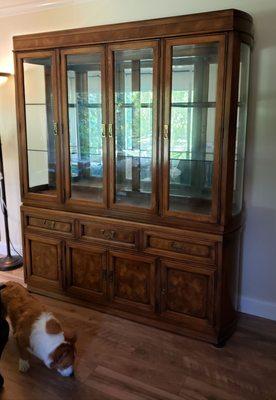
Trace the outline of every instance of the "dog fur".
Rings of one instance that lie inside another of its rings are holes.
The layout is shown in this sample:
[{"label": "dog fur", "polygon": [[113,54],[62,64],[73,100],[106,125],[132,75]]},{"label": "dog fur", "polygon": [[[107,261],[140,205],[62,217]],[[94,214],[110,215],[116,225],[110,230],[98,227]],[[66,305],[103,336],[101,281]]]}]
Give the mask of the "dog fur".
[{"label": "dog fur", "polygon": [[1,289],[1,301],[4,312],[10,319],[19,352],[19,370],[24,373],[30,368],[29,361],[29,354],[31,353],[44,362],[47,367],[56,369],[62,376],[72,376],[74,372],[74,365],[76,336],[67,334],[63,330],[59,322],[53,314],[47,310],[45,306],[40,301],[35,298],[21,285],[11,281],[6,283],[4,288]]}]

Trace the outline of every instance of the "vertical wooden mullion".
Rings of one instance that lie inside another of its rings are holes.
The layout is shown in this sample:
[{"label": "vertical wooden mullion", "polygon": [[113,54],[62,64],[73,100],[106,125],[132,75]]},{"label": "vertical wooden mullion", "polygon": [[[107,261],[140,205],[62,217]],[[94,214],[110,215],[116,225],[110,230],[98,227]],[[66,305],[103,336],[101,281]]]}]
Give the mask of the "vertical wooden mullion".
[{"label": "vertical wooden mullion", "polygon": [[222,172],[221,179],[222,183],[221,192],[221,223],[226,226],[231,219],[232,209],[234,174],[235,156],[235,152],[237,116],[238,86],[239,80],[240,47],[240,41],[237,33],[232,32],[228,34],[226,66],[227,64],[226,78],[224,114],[224,125],[223,134],[224,132],[222,151],[223,156],[222,161]]},{"label": "vertical wooden mullion", "polygon": [[212,182],[212,199],[211,222],[219,222],[219,218],[221,206],[220,198],[219,193],[221,185],[221,160],[222,134],[222,130],[224,107],[225,87],[224,89],[225,66],[225,54],[226,50],[225,43],[225,36],[222,36],[219,42],[218,59],[217,85],[216,94],[216,112],[215,125],[214,148],[213,175]]}]

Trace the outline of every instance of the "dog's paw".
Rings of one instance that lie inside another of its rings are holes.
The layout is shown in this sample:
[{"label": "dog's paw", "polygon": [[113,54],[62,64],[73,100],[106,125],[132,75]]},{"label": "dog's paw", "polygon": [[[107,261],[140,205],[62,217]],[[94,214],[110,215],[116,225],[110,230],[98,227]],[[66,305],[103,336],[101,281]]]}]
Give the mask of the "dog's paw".
[{"label": "dog's paw", "polygon": [[29,361],[27,360],[19,359],[19,371],[22,372],[27,372],[29,370],[30,366]]}]

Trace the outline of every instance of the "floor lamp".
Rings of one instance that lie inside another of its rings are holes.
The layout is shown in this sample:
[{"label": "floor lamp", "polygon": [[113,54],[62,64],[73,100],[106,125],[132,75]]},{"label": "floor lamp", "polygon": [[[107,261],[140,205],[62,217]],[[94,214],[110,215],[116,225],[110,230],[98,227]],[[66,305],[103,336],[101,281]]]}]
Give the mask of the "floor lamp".
[{"label": "floor lamp", "polygon": [[[8,217],[8,213],[6,203],[6,195],[5,184],[4,173],[3,162],[2,149],[1,136],[0,138],[0,170],[1,202],[1,206],[4,218],[5,233],[6,239],[6,256],[0,258],[0,271],[8,271],[16,269],[23,265],[23,261],[22,257],[18,254],[19,255],[11,255],[11,245],[9,232]],[[7,78],[11,75],[7,73],[0,73],[0,78]]]}]

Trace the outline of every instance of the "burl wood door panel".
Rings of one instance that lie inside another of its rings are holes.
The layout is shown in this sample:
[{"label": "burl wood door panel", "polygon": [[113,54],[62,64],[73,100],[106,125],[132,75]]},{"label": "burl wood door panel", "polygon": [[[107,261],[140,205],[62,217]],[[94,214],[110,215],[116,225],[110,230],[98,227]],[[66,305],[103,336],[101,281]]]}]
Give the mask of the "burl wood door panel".
[{"label": "burl wood door panel", "polygon": [[168,261],[161,260],[161,314],[168,319],[184,323],[189,321],[189,324],[200,327],[207,324],[212,325],[214,320],[214,278],[215,272],[212,268],[200,267],[179,262]]},{"label": "burl wood door panel", "polygon": [[143,256],[113,251],[109,255],[109,275],[110,295],[113,305],[127,310],[133,312],[154,312],[155,306],[155,295],[156,291],[155,287],[156,277],[156,270],[155,259],[151,257]]},{"label": "burl wood door panel", "polygon": [[106,300],[106,288],[107,266],[107,257],[105,248],[90,246],[86,246],[74,243],[67,243],[66,252],[67,256],[66,277],[66,289],[67,293],[86,300],[93,301],[99,301],[101,302]]},{"label": "burl wood door panel", "polygon": [[25,235],[25,256],[27,281],[28,285],[47,290],[60,291],[62,290],[62,284],[63,280],[62,273],[62,241],[56,239],[35,235]]}]

